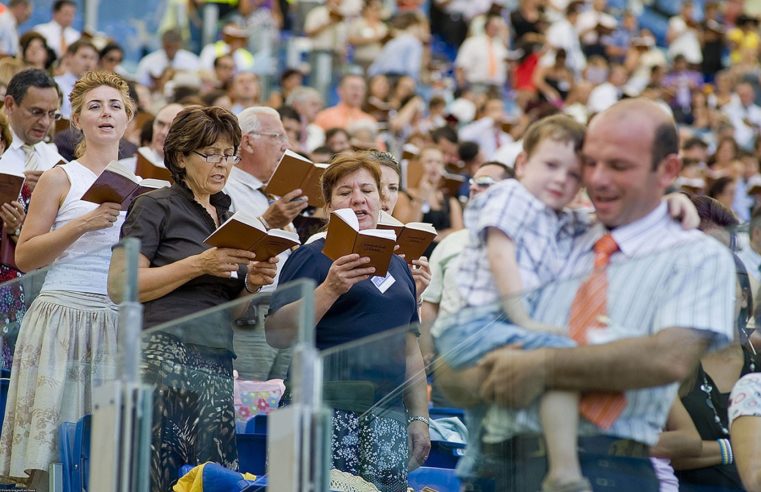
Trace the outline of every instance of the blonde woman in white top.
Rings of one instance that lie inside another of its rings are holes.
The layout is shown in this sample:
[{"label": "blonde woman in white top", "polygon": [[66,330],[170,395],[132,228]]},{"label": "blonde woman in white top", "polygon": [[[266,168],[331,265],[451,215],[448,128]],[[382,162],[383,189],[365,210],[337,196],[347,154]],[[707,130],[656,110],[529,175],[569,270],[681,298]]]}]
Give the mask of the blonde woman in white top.
[{"label": "blonde woman in white top", "polygon": [[25,483],[38,491],[47,491],[47,468],[58,456],[57,433],[60,422],[77,420],[92,410],[92,388],[113,377],[117,335],[117,311],[106,292],[111,246],[118,241],[120,228],[125,216],[119,204],[109,203],[98,205],[79,199],[111,161],[118,160],[118,143],[134,113],[126,82],[116,74],[104,72],[88,72],[76,83],[70,95],[73,125],[83,132],[84,138],[77,150],[78,159],[45,172],[34,190],[28,214],[16,250],[16,263],[24,272],[50,266],[40,294],[32,304],[22,323],[16,349],[0,446],[0,475]]}]

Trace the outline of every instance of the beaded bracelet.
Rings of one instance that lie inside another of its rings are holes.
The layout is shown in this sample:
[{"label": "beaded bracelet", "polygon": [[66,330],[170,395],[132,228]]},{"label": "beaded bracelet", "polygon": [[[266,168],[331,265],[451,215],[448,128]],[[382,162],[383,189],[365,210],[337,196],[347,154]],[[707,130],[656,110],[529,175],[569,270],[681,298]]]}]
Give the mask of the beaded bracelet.
[{"label": "beaded bracelet", "polygon": [[721,458],[721,464],[724,465],[732,464],[734,461],[734,459],[730,441],[727,439],[718,439],[717,442],[719,446]]}]

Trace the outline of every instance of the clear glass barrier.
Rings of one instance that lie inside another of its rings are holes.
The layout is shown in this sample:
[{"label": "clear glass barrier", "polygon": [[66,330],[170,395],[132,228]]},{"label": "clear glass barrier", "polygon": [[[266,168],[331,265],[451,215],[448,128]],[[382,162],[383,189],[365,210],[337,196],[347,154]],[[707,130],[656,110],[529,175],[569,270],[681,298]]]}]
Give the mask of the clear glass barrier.
[{"label": "clear glass barrier", "polygon": [[[22,275],[6,265],[0,265],[4,278],[17,277],[0,284],[0,342],[2,346],[2,378],[0,391],[3,421],[1,445],[4,461],[11,467],[0,469],[4,481],[25,483],[28,478],[26,470],[42,470],[49,472],[52,485],[60,482],[61,472],[60,464],[70,459],[78,432],[94,409],[97,391],[120,377],[119,360],[123,359],[119,307],[108,297],[108,291],[135,292],[136,255],[126,255],[122,275],[113,278],[107,287],[106,273],[113,250],[136,249],[134,244],[120,243],[116,246],[86,253]],[[84,456],[89,454],[89,447],[79,446]]]},{"label": "clear glass barrier", "polygon": [[[141,381],[153,389],[153,405],[151,471],[151,490],[169,490],[172,484],[191,467],[210,461],[220,464],[228,469],[251,473],[258,477],[266,474],[265,455],[266,442],[264,418],[277,408],[285,390],[283,380],[287,377],[294,347],[302,336],[311,344],[311,326],[304,322],[304,313],[312,313],[313,282],[301,281],[280,287],[274,292],[265,292],[246,296],[220,306],[194,313],[171,322],[147,328],[141,334]],[[268,345],[264,322],[270,303],[273,297],[286,305],[298,301],[299,307],[289,327],[293,336],[276,348]]]},{"label": "clear glass barrier", "polygon": [[[417,325],[398,328],[322,351],[324,405],[332,410],[332,429],[324,435],[332,456],[325,473],[341,483],[350,483],[362,490],[403,490],[406,479],[412,490],[459,490],[462,475],[475,490],[539,490],[546,473],[546,451],[538,409],[546,388],[601,390],[613,387],[624,389],[624,407],[604,429],[582,417],[577,429],[572,416],[579,403],[573,403],[555,426],[554,435],[579,435],[578,448],[588,452],[636,458],[632,474],[603,475],[582,454],[582,470],[594,485],[601,480],[617,480],[616,490],[626,490],[634,482],[644,491],[653,475],[649,462],[651,450],[661,457],[669,454],[655,446],[664,428],[681,381],[686,395],[695,387],[696,364],[701,354],[740,342],[755,357],[748,339],[756,325],[747,293],[756,289],[720,243],[699,241],[692,240],[671,244],[637,244],[639,255],[616,255],[606,270],[606,302],[601,313],[591,300],[576,300],[588,292],[593,255],[567,262],[565,278],[518,296],[478,308],[448,309],[452,314],[435,320],[423,319],[422,335],[432,333],[437,351],[423,372],[407,359],[410,337],[422,344]],[[439,419],[430,426],[432,446],[418,463],[415,459],[414,430],[417,416]],[[569,331],[577,331],[579,313],[592,314],[585,322],[585,343],[600,351],[588,353],[569,337]],[[516,328],[504,312],[520,304],[531,316],[520,324],[532,329]],[[428,409],[410,411],[411,395],[427,391]],[[720,241],[737,235],[718,229]],[[732,241],[748,247],[741,234]],[[735,284],[748,286],[740,297]]]}]

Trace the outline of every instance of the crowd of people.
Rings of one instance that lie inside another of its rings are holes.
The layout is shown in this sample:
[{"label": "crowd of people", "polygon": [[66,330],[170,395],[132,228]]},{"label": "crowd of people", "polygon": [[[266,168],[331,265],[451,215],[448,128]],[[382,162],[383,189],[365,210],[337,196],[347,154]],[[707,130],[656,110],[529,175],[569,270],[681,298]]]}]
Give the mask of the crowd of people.
[{"label": "crowd of people", "polygon": [[[50,464],[58,460],[58,427],[93,412],[93,388],[115,377],[124,252],[112,247],[125,237],[140,239],[137,289],[146,329],[274,290],[265,323],[242,330],[239,310],[218,311],[203,325],[150,331],[142,340],[141,378],[154,389],[151,453],[151,490],[170,491],[183,465],[213,461],[237,470],[233,369],[249,380],[287,379],[300,304],[275,290],[291,280],[313,279],[316,348],[326,350],[405,326],[414,327],[367,364],[386,380],[364,405],[333,406],[331,464],[386,491],[405,491],[408,472],[426,463],[430,449],[429,404],[464,407],[469,441],[457,469],[464,491],[651,491],[761,490],[761,370],[758,299],[761,274],[761,36],[757,20],[742,10],[742,2],[682,2],[660,45],[632,11],[612,11],[605,2],[520,0],[515,6],[479,1],[396,2],[329,0],[306,13],[301,34],[311,42],[312,73],[287,67],[267,92],[255,70],[258,53],[248,37],[257,26],[297,28],[287,2],[237,2],[220,9],[219,40],[202,47],[194,30],[173,18],[160,35],[161,48],[144,56],[133,74],[123,68],[124,50],[115,42],[75,31],[76,1],[56,0],[50,22],[19,33],[33,6],[30,0],[9,0],[0,14],[0,85],[3,90],[0,173],[26,178],[18,198],[0,205],[0,313],[3,367],[11,377],[0,442],[0,478],[48,491]],[[404,222],[426,222],[437,228],[436,238],[420,259],[394,256],[383,278],[357,253],[331,260],[322,252],[331,211],[352,209],[362,230],[376,228],[384,211]],[[206,238],[238,210],[258,218],[265,228],[299,231],[302,245],[265,260],[246,250],[208,247]],[[80,198],[112,161],[139,173],[142,159],[171,175],[172,185],[141,195],[130,204],[85,202]],[[264,191],[286,149],[328,165],[321,180],[322,210],[311,206],[307,190],[297,189],[278,197]],[[46,268],[43,288],[34,296],[18,278]],[[336,99],[317,79],[318,65],[327,60]],[[372,415],[380,400],[388,411]]]}]

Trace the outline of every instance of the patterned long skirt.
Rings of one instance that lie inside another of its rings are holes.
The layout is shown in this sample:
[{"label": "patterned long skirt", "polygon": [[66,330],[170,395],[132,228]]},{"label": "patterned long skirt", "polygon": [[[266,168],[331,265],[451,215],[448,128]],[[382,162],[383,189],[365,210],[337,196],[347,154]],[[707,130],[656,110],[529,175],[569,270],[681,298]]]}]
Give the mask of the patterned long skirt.
[{"label": "patterned long skirt", "polygon": [[372,483],[382,492],[405,492],[407,488],[408,445],[406,428],[403,417],[398,418],[341,410],[333,410],[333,417],[331,449],[333,468],[361,477],[365,480]]},{"label": "patterned long skirt", "polygon": [[177,480],[180,467],[186,464],[195,465],[211,461],[234,470],[238,468],[233,399],[232,353],[225,350],[211,349],[184,343],[174,336],[164,333],[154,333],[143,339],[142,382],[154,386],[151,458],[151,491],[156,492],[168,492]]}]

